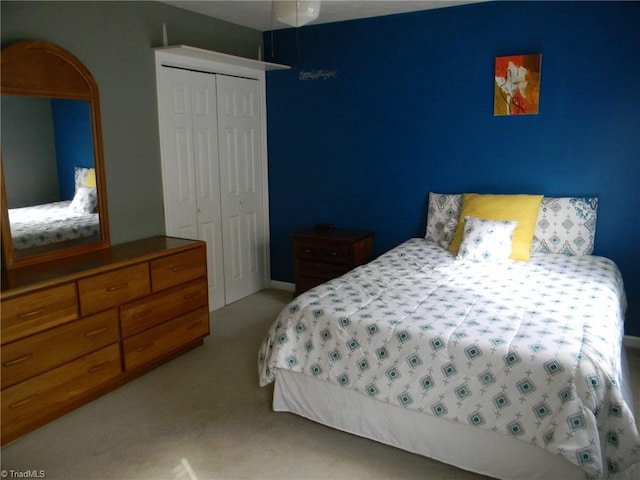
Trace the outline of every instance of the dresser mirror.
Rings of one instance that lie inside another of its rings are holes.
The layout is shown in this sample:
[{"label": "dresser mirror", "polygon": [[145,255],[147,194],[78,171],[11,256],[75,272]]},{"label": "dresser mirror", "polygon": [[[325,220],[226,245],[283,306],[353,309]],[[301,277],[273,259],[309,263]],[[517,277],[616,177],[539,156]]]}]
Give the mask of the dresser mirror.
[{"label": "dresser mirror", "polygon": [[0,164],[2,260],[4,269],[13,269],[108,247],[110,242],[100,120],[99,98],[97,84],[88,69],[71,53],[51,43],[42,41],[24,41],[3,48],[0,58],[1,92],[1,122],[2,126]]}]

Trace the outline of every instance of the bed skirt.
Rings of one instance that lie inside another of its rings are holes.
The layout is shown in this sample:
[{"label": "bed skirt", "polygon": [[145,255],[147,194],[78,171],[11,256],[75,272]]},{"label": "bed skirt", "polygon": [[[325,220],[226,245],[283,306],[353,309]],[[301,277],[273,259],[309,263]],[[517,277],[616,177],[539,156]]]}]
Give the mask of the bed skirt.
[{"label": "bed skirt", "polygon": [[[287,370],[279,370],[276,377],[273,401],[273,410],[279,412],[290,412],[333,428],[370,439],[455,466],[462,469],[502,479],[523,480],[547,480],[560,477],[564,480],[586,480],[585,472],[561,457],[503,435],[474,428],[368,398],[356,391],[318,380]],[[633,479],[633,472],[627,471],[624,476],[617,475],[616,479]]]}]

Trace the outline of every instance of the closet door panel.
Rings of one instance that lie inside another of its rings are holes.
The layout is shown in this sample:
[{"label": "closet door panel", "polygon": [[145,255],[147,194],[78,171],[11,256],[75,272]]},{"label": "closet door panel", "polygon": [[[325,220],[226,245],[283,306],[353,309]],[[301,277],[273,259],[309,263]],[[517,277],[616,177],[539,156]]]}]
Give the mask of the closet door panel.
[{"label": "closet door panel", "polygon": [[224,255],[222,240],[222,221],[220,191],[220,177],[218,149],[218,122],[216,90],[216,75],[198,72],[189,72],[192,91],[194,146],[194,160],[196,173],[197,219],[199,239],[207,242],[207,265],[209,289],[209,303],[212,310],[225,305],[224,288],[224,273],[222,259]]},{"label": "closet door panel", "polygon": [[224,305],[224,286],[223,255],[219,174],[216,75],[175,68],[163,67],[161,71],[160,86],[163,157],[163,172],[166,234],[185,238],[203,240],[207,243],[207,266],[209,290],[209,303],[211,311]]},{"label": "closet door panel", "polygon": [[188,72],[177,69],[164,68],[163,72],[162,81],[160,85],[162,106],[162,133],[163,159],[162,164],[166,234],[193,239],[197,239],[197,212],[194,163],[193,156],[193,128],[191,98],[191,90]]},{"label": "closet door panel", "polygon": [[264,208],[263,201],[261,145],[261,126],[258,82],[254,80],[219,75],[217,79],[218,100],[220,104],[218,119],[221,142],[219,151],[222,182],[221,198],[223,219],[223,239],[225,246],[225,270],[234,273],[225,277],[226,298],[228,303],[265,288],[265,269],[264,264],[266,240],[264,229]]}]

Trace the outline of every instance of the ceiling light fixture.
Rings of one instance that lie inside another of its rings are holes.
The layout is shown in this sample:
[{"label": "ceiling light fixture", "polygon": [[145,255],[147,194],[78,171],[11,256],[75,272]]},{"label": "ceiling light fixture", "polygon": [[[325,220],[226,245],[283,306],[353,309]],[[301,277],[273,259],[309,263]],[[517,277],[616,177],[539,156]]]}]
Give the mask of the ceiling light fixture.
[{"label": "ceiling light fixture", "polygon": [[274,0],[273,5],[274,17],[280,22],[295,27],[299,27],[305,25],[318,18],[320,7],[320,0]]}]

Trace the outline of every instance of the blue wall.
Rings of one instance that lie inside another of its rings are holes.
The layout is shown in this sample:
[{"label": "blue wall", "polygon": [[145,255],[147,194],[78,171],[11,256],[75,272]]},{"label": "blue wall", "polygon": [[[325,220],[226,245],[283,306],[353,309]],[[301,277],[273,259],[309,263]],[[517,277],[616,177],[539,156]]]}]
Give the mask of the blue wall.
[{"label": "blue wall", "polygon": [[54,127],[54,136],[61,200],[72,200],[75,193],[75,167],[93,168],[95,164],[94,160],[93,137],[90,106],[89,102],[84,100],[51,99],[52,116]]},{"label": "blue wall", "polygon": [[[550,196],[599,196],[600,202],[594,253],[612,258],[622,270],[629,302],[626,333],[640,337],[640,224],[635,213],[640,203],[640,2],[490,2],[407,14],[268,32],[264,36],[266,60],[292,65],[292,70],[267,73],[269,177],[272,279],[293,282],[293,258],[289,232],[320,222],[331,222],[340,227],[375,230],[375,254],[381,253],[411,237],[424,235],[427,192],[540,193]],[[540,108],[538,116],[493,117],[493,72],[495,56],[542,53]],[[336,72],[328,79],[300,80],[300,71]]]}]

